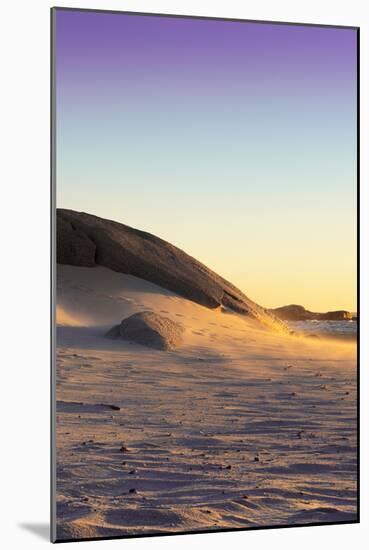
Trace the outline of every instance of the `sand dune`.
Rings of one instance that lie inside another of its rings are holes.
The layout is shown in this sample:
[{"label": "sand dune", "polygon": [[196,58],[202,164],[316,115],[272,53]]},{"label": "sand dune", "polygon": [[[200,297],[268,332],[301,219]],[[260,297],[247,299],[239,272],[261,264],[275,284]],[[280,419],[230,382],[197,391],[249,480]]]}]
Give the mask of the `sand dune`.
[{"label": "sand dune", "polygon": [[[100,267],[94,268],[58,265],[57,392],[57,482],[58,538],[85,537],[183,531],[267,525],[280,525],[353,520],[356,516],[356,357],[354,344],[299,338],[269,330],[251,318],[231,313],[222,307],[209,309],[144,280]],[[105,331],[132,313],[148,310],[180,322],[185,329],[182,343],[175,351],[158,351],[124,341],[104,339]]]},{"label": "sand dune", "polygon": [[131,275],[158,285],[194,302],[210,308],[224,307],[255,319],[268,326],[281,330],[287,330],[286,326],[273,314],[251,300],[240,290],[203,264],[180,249],[154,235],[119,223],[82,212],[58,208],[57,213],[57,263],[82,267],[103,266],[120,273]]}]

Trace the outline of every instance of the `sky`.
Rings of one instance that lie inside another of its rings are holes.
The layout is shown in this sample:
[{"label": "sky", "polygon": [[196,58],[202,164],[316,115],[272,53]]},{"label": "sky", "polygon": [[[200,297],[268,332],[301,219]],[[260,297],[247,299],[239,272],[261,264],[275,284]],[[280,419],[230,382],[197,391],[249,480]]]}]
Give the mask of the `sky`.
[{"label": "sky", "polygon": [[95,214],[150,232],[178,246],[239,287],[249,297],[268,308],[294,303],[316,311],[343,309],[356,311],[356,31],[351,29],[73,11],[58,9],[56,13],[55,53],[56,89],[56,164],[57,206]]}]

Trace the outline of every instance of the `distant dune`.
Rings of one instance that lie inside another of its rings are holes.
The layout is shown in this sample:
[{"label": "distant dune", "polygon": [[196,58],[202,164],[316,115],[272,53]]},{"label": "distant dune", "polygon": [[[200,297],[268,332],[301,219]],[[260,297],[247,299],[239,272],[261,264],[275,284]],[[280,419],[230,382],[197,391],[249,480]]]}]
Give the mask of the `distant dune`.
[{"label": "distant dune", "polygon": [[212,309],[221,307],[258,320],[264,324],[279,330],[287,330],[284,324],[272,314],[251,300],[237,288],[201,263],[178,248],[153,235],[113,221],[107,220],[85,213],[62,209],[57,209],[57,263],[83,267],[103,266],[120,273],[132,275],[158,285],[194,302]]},{"label": "distant dune", "polygon": [[320,320],[350,320],[354,317],[352,313],[348,311],[344,310],[331,311],[324,313],[313,312],[306,309],[300,305],[295,305],[293,304],[269,310],[272,313],[279,317],[280,319],[290,321]]}]

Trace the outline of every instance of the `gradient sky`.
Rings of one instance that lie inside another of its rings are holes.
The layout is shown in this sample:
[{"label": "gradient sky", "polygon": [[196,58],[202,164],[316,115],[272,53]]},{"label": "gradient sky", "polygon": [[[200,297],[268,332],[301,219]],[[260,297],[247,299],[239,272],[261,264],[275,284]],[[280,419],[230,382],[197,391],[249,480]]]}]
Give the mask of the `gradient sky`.
[{"label": "gradient sky", "polygon": [[316,311],[339,309],[356,310],[356,31],[347,29],[143,16],[58,10],[56,16],[57,200],[57,206],[88,212],[154,233],[186,251],[241,288],[249,297],[269,308],[296,302]]}]

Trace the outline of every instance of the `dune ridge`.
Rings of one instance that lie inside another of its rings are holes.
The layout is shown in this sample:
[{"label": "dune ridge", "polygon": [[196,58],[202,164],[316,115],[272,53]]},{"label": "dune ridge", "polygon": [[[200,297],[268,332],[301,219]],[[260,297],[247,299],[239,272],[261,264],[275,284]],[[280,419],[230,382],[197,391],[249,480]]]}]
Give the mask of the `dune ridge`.
[{"label": "dune ridge", "polygon": [[251,300],[240,290],[197,260],[171,244],[149,233],[132,228],[123,224],[85,213],[64,209],[57,209],[57,263],[93,268],[98,265],[106,267],[114,271],[135,276],[158,285],[190,300],[209,308],[224,307],[239,314],[251,317],[276,330],[287,331],[286,325],[273,314]]}]

